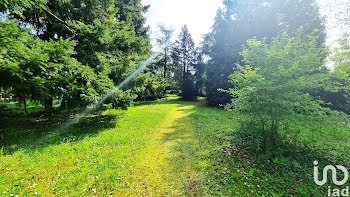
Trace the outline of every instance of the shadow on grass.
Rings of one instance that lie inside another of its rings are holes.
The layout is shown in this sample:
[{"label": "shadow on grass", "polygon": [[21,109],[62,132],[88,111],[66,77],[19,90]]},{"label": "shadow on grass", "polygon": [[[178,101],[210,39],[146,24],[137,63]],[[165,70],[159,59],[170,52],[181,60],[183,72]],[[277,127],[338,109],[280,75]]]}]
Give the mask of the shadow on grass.
[{"label": "shadow on grass", "polygon": [[[238,139],[232,132],[230,128],[235,127],[235,123],[229,117],[231,114],[221,118],[214,114],[217,113],[224,114],[225,112],[215,108],[204,107],[201,105],[196,105],[191,109],[179,109],[179,111],[186,112],[186,116],[177,120],[173,127],[175,131],[165,134],[162,141],[167,144],[170,140],[174,144],[171,151],[174,153],[169,159],[174,171],[184,173],[180,181],[182,181],[185,195],[199,196],[204,194],[226,196],[235,196],[239,195],[250,196],[268,196],[272,195],[283,196],[315,196],[324,195],[328,187],[318,187],[313,181],[313,161],[318,160],[322,168],[326,165],[333,164],[334,166],[336,162],[313,147],[307,147],[303,144],[297,144],[284,138],[274,155],[265,154],[257,156],[244,150],[234,146],[228,147],[222,144],[228,141],[233,145]],[[193,125],[190,131],[185,129],[190,125]],[[182,101],[183,106],[193,104],[190,102],[184,104]],[[185,171],[194,172],[194,174],[186,174]],[[205,163],[205,166],[201,166],[200,163]]]},{"label": "shadow on grass", "polygon": [[[112,115],[102,115],[98,112],[95,112],[94,114],[84,117],[78,122],[70,127],[59,132],[55,135],[53,135],[59,126],[66,121],[75,117],[75,114],[69,113],[58,113],[54,114],[34,113],[29,116],[25,116],[20,114],[11,113],[4,116],[0,116],[0,149],[2,148],[3,154],[12,154],[18,150],[31,151],[37,149],[41,149],[53,144],[67,143],[71,143],[79,141],[89,136],[93,136],[104,130],[115,127],[118,116]],[[47,137],[51,135],[54,137]]]}]

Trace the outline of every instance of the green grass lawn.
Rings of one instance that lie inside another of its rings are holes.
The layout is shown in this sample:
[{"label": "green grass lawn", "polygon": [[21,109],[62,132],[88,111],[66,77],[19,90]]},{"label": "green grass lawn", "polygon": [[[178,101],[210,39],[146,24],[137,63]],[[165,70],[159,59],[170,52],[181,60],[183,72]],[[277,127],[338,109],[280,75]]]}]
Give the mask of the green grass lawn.
[{"label": "green grass lawn", "polygon": [[300,131],[298,135],[292,135],[285,130],[285,147],[281,147],[285,154],[271,160],[263,157],[252,158],[235,146],[235,135],[236,123],[231,113],[220,109],[205,107],[202,101],[194,102],[181,102],[172,97],[160,101],[140,103],[126,111],[110,110],[93,113],[70,128],[58,133],[54,133],[57,126],[72,116],[65,114],[57,115],[53,117],[41,116],[6,116],[0,118],[0,184],[0,196],[24,196],[322,196],[326,196],[326,190],[313,184],[313,160],[318,159],[323,164],[342,162],[349,167],[350,129],[350,116],[340,115],[329,117],[328,121],[306,120],[290,124]]}]

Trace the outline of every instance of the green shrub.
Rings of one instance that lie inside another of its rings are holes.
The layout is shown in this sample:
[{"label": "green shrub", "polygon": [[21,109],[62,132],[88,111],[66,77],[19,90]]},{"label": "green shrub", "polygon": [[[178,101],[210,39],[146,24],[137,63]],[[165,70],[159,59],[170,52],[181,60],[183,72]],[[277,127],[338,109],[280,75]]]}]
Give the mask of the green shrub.
[{"label": "green shrub", "polygon": [[327,54],[327,50],[323,48],[317,48],[317,37],[311,36],[302,39],[302,36],[290,37],[285,33],[282,36],[272,39],[271,44],[267,43],[266,39],[260,40],[253,39],[248,41],[241,54],[244,59],[244,65],[239,67],[239,71],[233,73],[230,77],[230,81],[235,88],[229,90],[233,97],[232,104],[228,105],[226,109],[232,109],[236,117],[240,124],[239,133],[244,144],[246,144],[257,153],[274,153],[279,147],[281,141],[279,131],[281,126],[281,122],[291,118],[301,118],[304,116],[325,116],[329,110],[320,105],[324,102],[317,98],[311,96],[308,92],[317,89],[322,89],[333,92],[342,89],[328,79],[332,78],[324,64],[324,59]]},{"label": "green shrub", "polygon": [[133,102],[133,101],[137,96],[131,92],[131,90],[124,91],[120,90],[117,90],[112,96],[112,97],[109,102],[106,102],[110,104],[111,104],[112,108],[118,109],[122,109],[125,110],[134,103]]},{"label": "green shrub", "polygon": [[143,100],[157,100],[155,99],[163,98],[165,95],[165,79],[157,75],[153,76],[152,77],[150,73],[149,75],[147,75],[144,81],[144,86],[143,90],[137,93],[138,98],[136,99]]}]

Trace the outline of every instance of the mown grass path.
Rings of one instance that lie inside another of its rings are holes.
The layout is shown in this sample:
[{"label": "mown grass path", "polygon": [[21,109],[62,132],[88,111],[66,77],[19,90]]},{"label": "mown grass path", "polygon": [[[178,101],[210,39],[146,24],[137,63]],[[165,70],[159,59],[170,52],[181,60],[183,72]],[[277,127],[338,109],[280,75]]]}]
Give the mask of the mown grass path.
[{"label": "mown grass path", "polygon": [[0,156],[0,196],[143,196],[289,196],[326,196],[327,186],[319,189],[313,181],[313,162],[316,156],[320,154],[319,161],[328,164],[337,157],[348,158],[349,121],[348,116],[330,116],[328,122],[299,121],[293,125],[301,131],[297,141],[309,147],[301,146],[286,141],[282,148],[286,154],[270,159],[264,155],[254,158],[244,154],[235,143],[240,142],[236,135],[237,122],[231,113],[222,109],[207,107],[200,102],[183,102],[171,97],[156,101],[141,103],[125,111],[109,110],[92,114],[61,133],[50,134],[63,119],[62,117],[42,118],[29,117],[19,121],[15,116],[0,117]]},{"label": "mown grass path", "polygon": [[[141,104],[130,108],[124,112],[116,110],[105,111],[102,116],[114,117],[114,119],[107,118],[109,124],[113,123],[112,128],[99,130],[98,125],[107,124],[103,119],[99,118],[97,123],[82,122],[52,139],[49,139],[38,146],[36,140],[9,146],[10,147],[16,146],[18,150],[10,153],[0,155],[0,194],[7,196],[13,195],[26,196],[202,196],[210,190],[208,184],[202,181],[209,167],[208,154],[215,148],[221,148],[215,143],[209,143],[198,135],[198,125],[194,125],[192,115],[197,104],[193,103],[180,102],[173,100],[166,100],[158,102]],[[88,127],[95,127],[98,131],[91,132]],[[92,133],[81,136],[83,131]]]},{"label": "mown grass path", "polygon": [[191,151],[181,145],[195,143],[200,139],[195,139],[192,133],[191,125],[185,123],[194,106],[192,105],[184,105],[174,104],[169,107],[168,113],[161,123],[155,128],[155,131],[148,136],[147,145],[139,152],[140,160],[130,170],[130,176],[126,178],[132,187],[126,192],[124,191],[119,194],[136,194],[144,196],[161,195],[180,195],[186,192],[194,195],[202,192],[196,187],[199,180],[198,175],[199,167],[200,169],[199,163],[194,163],[192,157],[188,151]]}]

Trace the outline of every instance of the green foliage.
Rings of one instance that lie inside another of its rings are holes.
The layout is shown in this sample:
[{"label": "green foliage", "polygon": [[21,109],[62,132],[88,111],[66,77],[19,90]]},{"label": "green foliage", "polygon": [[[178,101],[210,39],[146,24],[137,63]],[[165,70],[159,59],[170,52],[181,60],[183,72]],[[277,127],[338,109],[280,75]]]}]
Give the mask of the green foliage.
[{"label": "green foliage", "polygon": [[1,0],[0,3],[0,12],[11,11],[23,17],[22,13],[26,10],[31,10],[44,5],[45,1],[43,0]]},{"label": "green foliage", "polygon": [[320,15],[318,6],[316,0],[297,0],[293,1],[273,0],[262,1],[252,0],[225,0],[223,9],[218,10],[214,25],[212,30],[206,37],[204,43],[204,52],[210,57],[206,71],[206,81],[205,85],[208,104],[213,106],[224,105],[230,102],[230,96],[225,92],[220,91],[220,89],[227,90],[233,86],[227,81],[229,74],[237,70],[235,63],[242,61],[242,56],[240,56],[241,47],[247,40],[255,37],[259,39],[266,37],[268,43],[273,36],[278,36],[287,31],[289,35],[294,36],[298,34],[297,29],[302,26],[304,29],[303,37],[306,37],[316,29],[320,30],[315,34],[318,36],[317,47],[323,47],[325,40],[325,29],[323,19]]},{"label": "green foliage", "polygon": [[325,102],[323,105],[330,108],[334,110],[338,110],[350,114],[350,55],[350,51],[349,36],[345,35],[344,37],[338,40],[338,45],[332,52],[330,56],[331,63],[333,63],[334,69],[331,73],[331,80],[333,84],[338,84],[344,88],[338,91],[316,90],[313,94],[321,97]]},{"label": "green foliage", "polygon": [[330,59],[334,63],[334,67],[333,80],[342,85],[346,87],[342,90],[335,93],[329,92],[325,92],[326,96],[326,101],[332,103],[331,108],[339,110],[350,114],[350,35],[345,35],[344,37],[338,40],[339,47],[336,47],[333,52]]},{"label": "green foliage", "polygon": [[113,108],[117,109],[121,109],[126,110],[128,106],[130,106],[133,102],[133,101],[136,97],[137,96],[133,94],[132,95],[131,90],[124,91],[118,90],[112,96],[110,103],[111,103]]},{"label": "green foliage", "polygon": [[[16,1],[11,0],[0,2],[0,11],[5,12],[5,20],[16,17],[17,21],[1,23],[1,48],[0,86],[8,89],[12,88],[17,97],[25,103],[25,99],[40,100],[47,110],[52,110],[52,101],[54,97],[60,99],[63,108],[72,108],[86,105],[98,100],[126,78],[150,53],[150,44],[142,13],[147,11],[148,6],[142,6],[140,0],[120,1],[113,0],[95,1],[77,1],[73,0],[65,1]],[[137,87],[129,87],[135,89],[148,85],[143,79],[144,84],[137,84]],[[31,26],[33,30],[27,30],[22,26]],[[126,102],[120,102],[123,108]]]},{"label": "green foliage", "polygon": [[[21,117],[21,119],[24,113],[21,110],[22,107],[23,109],[23,104],[22,102],[8,101],[0,101],[0,116],[4,117]],[[26,103],[27,107],[27,111],[29,115],[34,114],[43,110],[43,106],[40,102],[36,101],[28,100]],[[2,126],[5,127],[6,125]]]},{"label": "green foliage", "polygon": [[168,62],[170,62],[169,54],[170,48],[169,44],[171,40],[172,35],[174,31],[174,28],[172,27],[166,27],[165,25],[161,24],[158,25],[159,31],[159,35],[158,35],[156,40],[159,47],[163,47],[163,51],[161,53],[161,57],[158,63],[163,67],[163,76],[166,80],[167,78],[167,74],[171,72],[168,67]]},{"label": "green foliage", "polygon": [[75,42],[61,39],[56,41],[43,41],[29,34],[29,30],[19,28],[15,22],[12,21],[8,22],[1,22],[0,34],[2,34],[2,38],[0,42],[0,58],[0,74],[1,78],[0,82],[0,86],[6,88],[11,88],[14,95],[26,104],[26,99],[30,98],[45,103],[46,99],[51,99],[56,96],[75,95],[75,101],[83,100],[87,102],[95,101],[96,97],[96,91],[89,85],[94,79],[95,75],[89,67],[84,66],[72,57],[75,53],[74,50]]},{"label": "green foliage", "polygon": [[344,35],[343,38],[339,39],[338,42],[339,46],[334,49],[331,59],[334,63],[334,68],[336,72],[344,72],[348,74],[350,73],[350,35]]},{"label": "green foliage", "polygon": [[163,98],[165,95],[165,79],[158,75],[152,75],[151,73],[147,73],[142,76],[144,81],[143,80],[143,85],[141,90],[139,91],[135,91],[138,100],[155,100],[161,98]]},{"label": "green foliage", "polygon": [[322,89],[335,91],[339,90],[338,84],[334,84],[329,80],[331,77],[326,69],[324,65],[324,58],[327,54],[327,50],[323,48],[317,48],[317,37],[311,36],[303,39],[300,35],[296,37],[290,37],[285,33],[281,37],[273,38],[269,45],[265,38],[261,41],[254,39],[248,41],[241,54],[244,59],[244,66],[240,67],[238,72],[233,73],[230,77],[230,81],[234,87],[229,91],[234,98],[228,108],[232,109],[240,123],[241,127],[239,130],[249,141],[254,143],[255,151],[264,153],[273,152],[278,146],[278,142],[280,137],[278,132],[281,125],[281,121],[295,118],[300,119],[306,116],[314,116],[316,117],[325,115],[328,110],[320,106],[323,102],[317,98],[312,97],[308,92],[317,89]]},{"label": "green foliage", "polygon": [[197,95],[197,90],[195,90],[194,82],[193,73],[196,73],[194,66],[197,60],[197,55],[192,37],[186,25],[184,25],[172,49],[172,55],[173,69],[179,72],[175,72],[179,75],[181,69],[181,77],[176,75],[178,86],[181,87],[181,98],[185,100],[195,100]]}]

